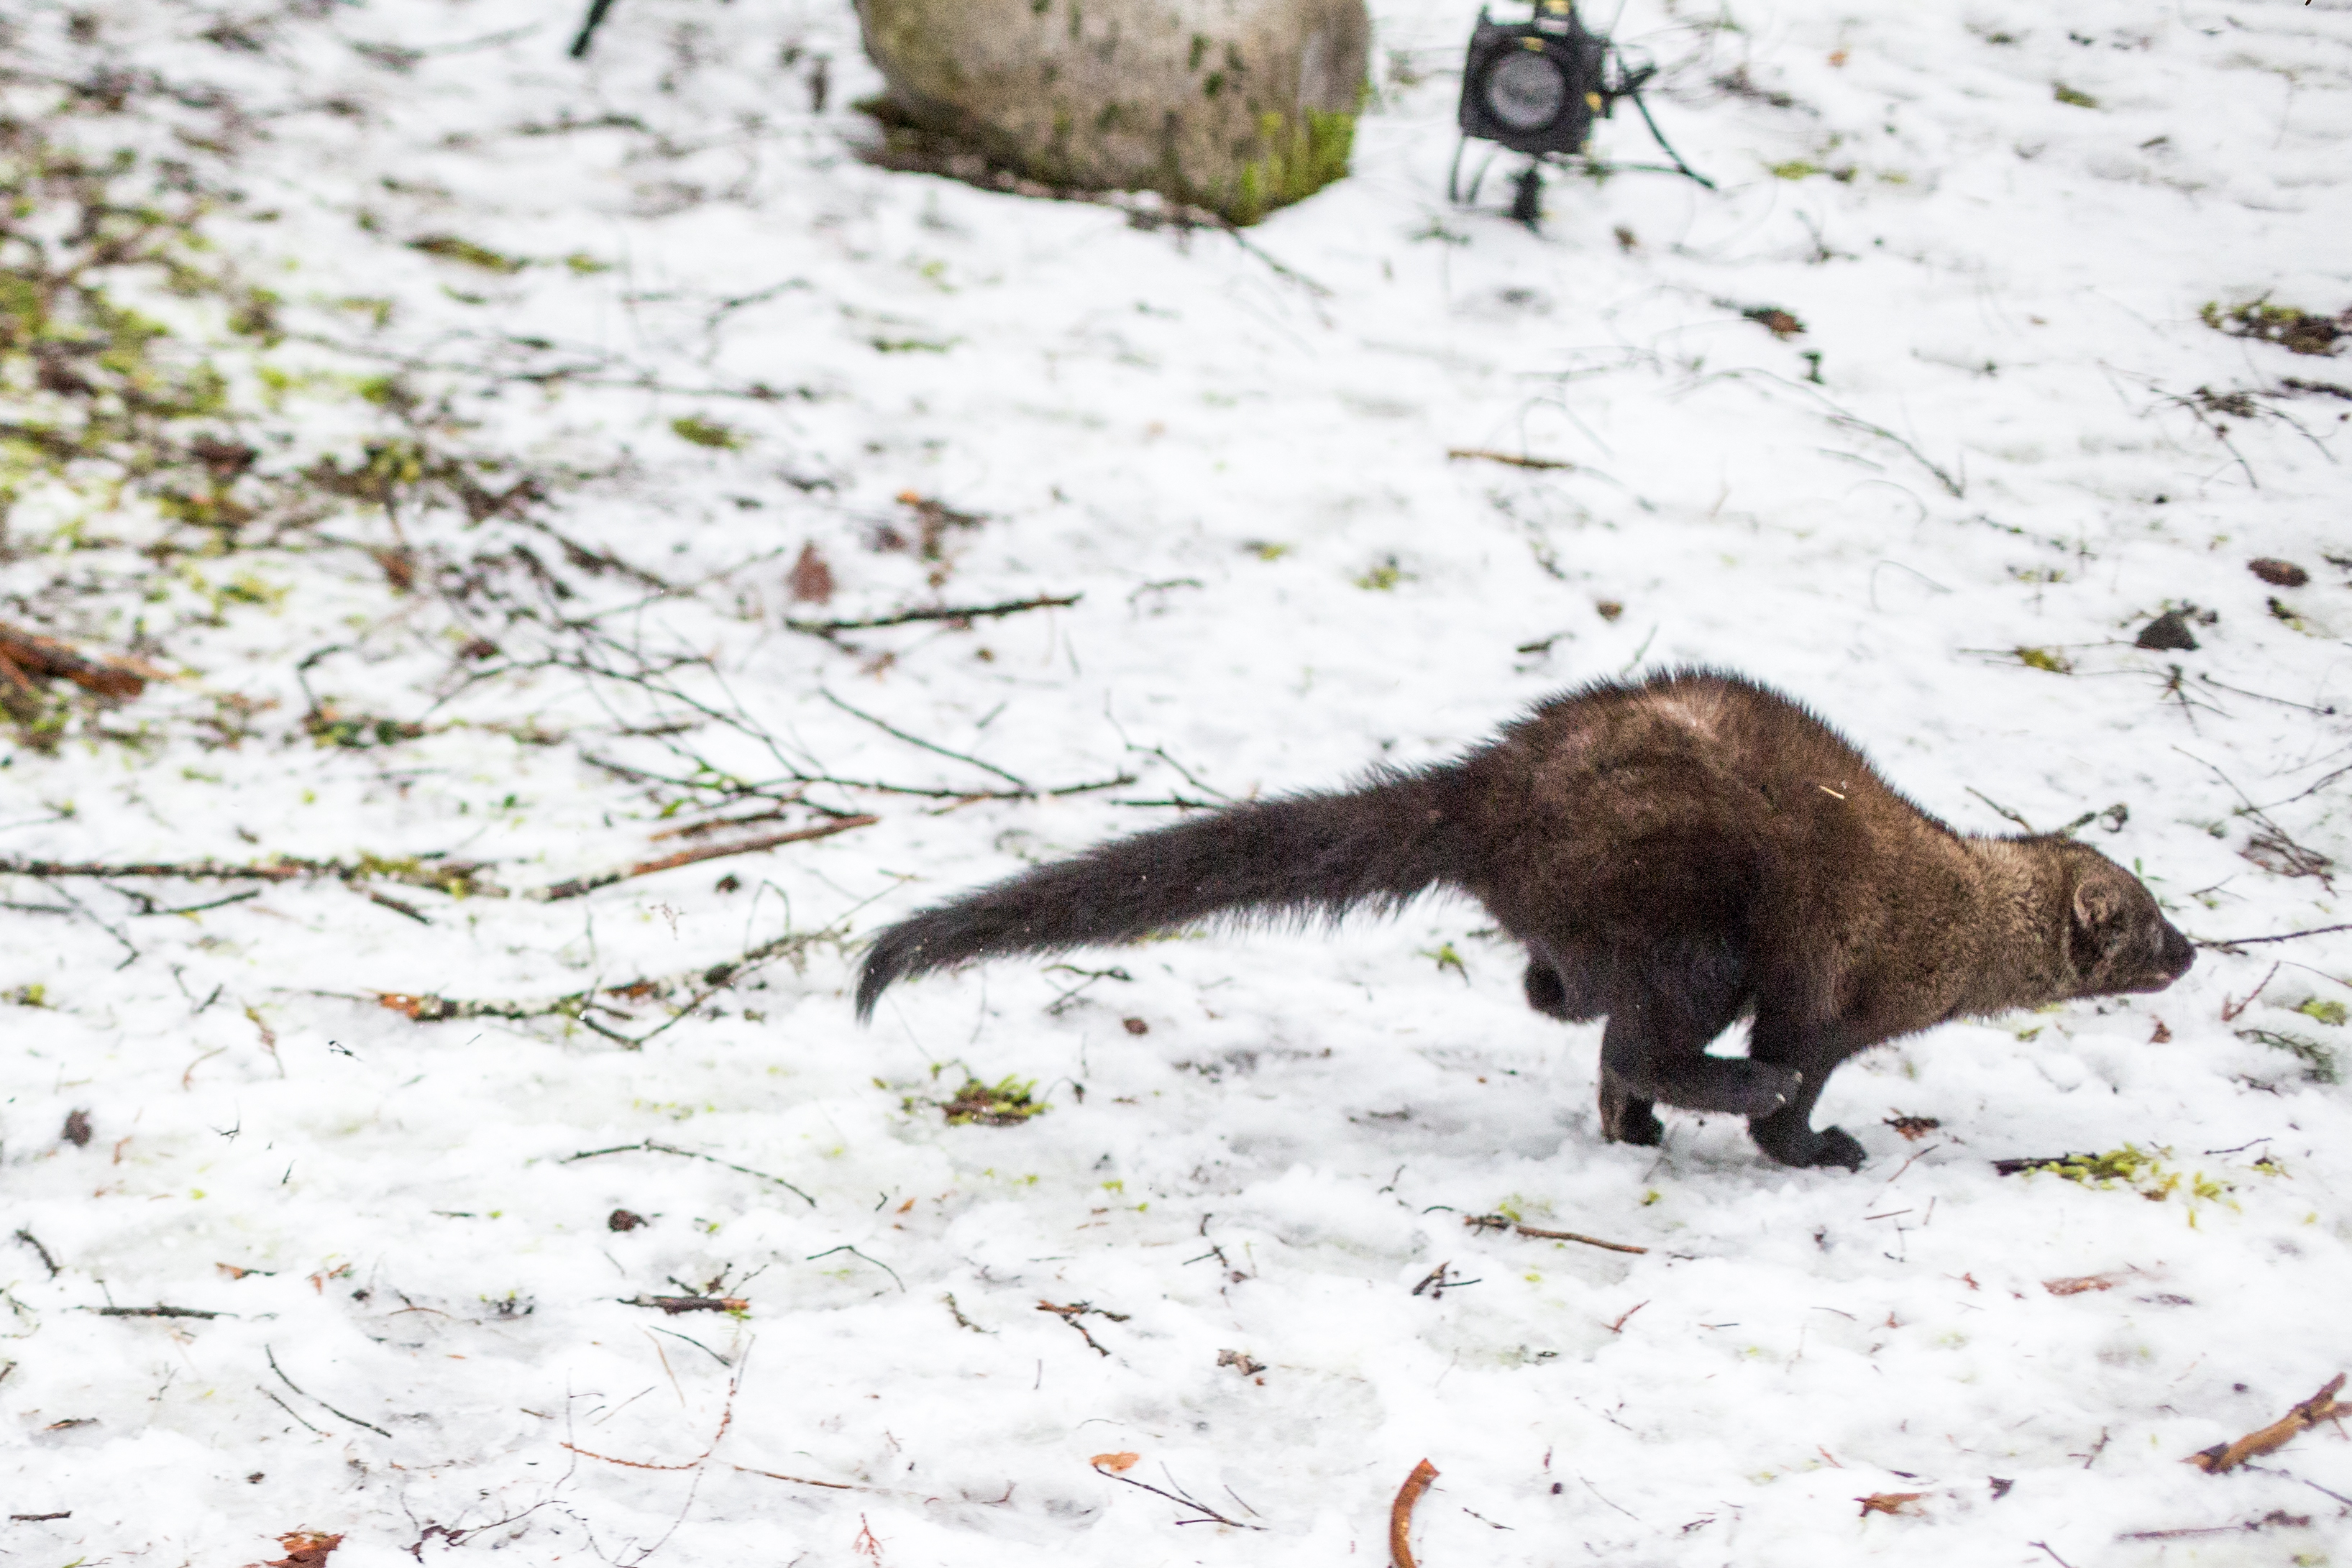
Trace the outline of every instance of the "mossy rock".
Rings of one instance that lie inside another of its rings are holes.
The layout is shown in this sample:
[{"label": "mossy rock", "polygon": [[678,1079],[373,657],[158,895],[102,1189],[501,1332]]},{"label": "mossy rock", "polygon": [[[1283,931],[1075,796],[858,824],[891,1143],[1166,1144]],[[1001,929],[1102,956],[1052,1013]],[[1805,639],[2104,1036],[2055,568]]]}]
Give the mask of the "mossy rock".
[{"label": "mossy rock", "polygon": [[887,123],[961,144],[989,164],[1049,186],[1154,191],[1244,225],[1304,197],[1347,172],[1356,115],[1364,97],[1371,25],[1361,0],[858,0],[866,47],[888,83],[876,111]]}]

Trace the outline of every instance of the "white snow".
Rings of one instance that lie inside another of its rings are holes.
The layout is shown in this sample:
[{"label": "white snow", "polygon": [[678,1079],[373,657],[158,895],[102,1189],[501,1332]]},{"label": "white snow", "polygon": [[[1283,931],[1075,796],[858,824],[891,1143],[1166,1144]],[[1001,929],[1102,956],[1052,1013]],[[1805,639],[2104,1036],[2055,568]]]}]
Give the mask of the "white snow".
[{"label": "white snow", "polygon": [[[110,861],[449,855],[515,894],[713,841],[650,836],[709,814],[586,758],[683,778],[809,773],[948,792],[809,791],[877,825],[537,903],[381,883],[423,925],[330,878],[173,917],[89,879],[6,878],[5,1149],[10,1241],[0,1251],[0,1486],[12,1561],[246,1563],[296,1529],[344,1534],[334,1568],[474,1559],[676,1563],[1378,1563],[1395,1491],[1424,1456],[1441,1474],[1415,1513],[1422,1564],[2323,1564],[2352,1552],[2352,1448],[2326,1428],[2227,1477],[2184,1465],[2350,1370],[2352,1102],[2254,1029],[2338,1051],[2352,932],[2220,951],[2167,994],[1930,1031],[1843,1068],[1823,1104],[1872,1154],[1858,1176],[1770,1166],[1736,1122],[1670,1113],[1664,1151],[1603,1144],[1592,1108],[1597,1034],[1528,1011],[1514,952],[1461,902],[1314,935],[1231,933],[925,979],[858,1030],[845,997],[858,933],[1031,861],[1173,819],[1162,802],[1302,788],[1452,752],[1563,685],[1695,660],[1743,669],[1814,704],[1927,808],[1973,831],[2130,809],[2084,830],[2206,940],[2338,925],[2333,883],[2245,858],[2262,821],[2341,862],[2351,618],[2344,397],[2267,393],[2352,371],[2200,323],[2206,301],[2352,307],[2352,3],[1625,5],[1615,30],[1669,66],[1659,121],[1716,192],[1664,173],[1553,180],[1539,235],[1503,218],[1505,158],[1472,212],[1444,200],[1465,2],[1386,0],[1353,176],[1236,239],[869,166],[853,100],[877,89],[846,6],[620,0],[584,64],[562,56],[578,5],[488,0],[273,9],[100,0],[81,42],[57,4],[19,8],[12,113],[104,60],[215,88],[79,121],[88,141],[194,160],[245,193],[210,222],[298,329],[270,362],[349,378],[402,368],[452,445],[570,476],[531,516],[692,592],[584,570],[520,521],[412,512],[404,538],[456,563],[529,542],[580,597],[540,601],[510,556],[497,582],[542,618],[393,592],[354,550],[254,558],[280,600],[165,636],[180,681],[123,709],[160,738],[12,753],[0,853]],[[557,1018],[412,1022],[377,995],[528,1001],[709,967],[793,932],[814,939],[676,1018],[702,983],[592,1015],[642,1050]],[[1993,1159],[2160,1149],[2169,1193],[1995,1174]],[[374,439],[367,405],[327,392],[289,400],[287,462]],[[946,1125],[937,1107],[966,1075],[1033,1081],[1051,1110],[1019,1126]],[[783,622],[1043,596],[1076,606],[815,638]],[[355,714],[466,725],[381,748],[312,745],[305,689]],[[906,491],[986,520],[945,532],[946,570],[867,541],[919,526]],[[276,703],[241,747],[199,747],[191,722],[226,691]],[[2194,654],[2139,652],[2137,629],[2176,602],[2220,612]],[[0,592],[45,593],[60,568],[26,505]],[[1649,1249],[1637,1255],[1465,1227],[1493,1211]],[[543,264],[502,276],[406,247],[438,234]],[[840,581],[829,606],[793,603],[785,572],[813,540]],[[671,1316],[623,1301],[709,1286],[748,1310]],[[1089,1468],[1110,1453],[1229,1525]],[[954,792],[1092,784],[1117,789],[955,805]],[[351,505],[341,537],[394,544],[382,510]],[[172,608],[96,595],[91,627]],[[616,674],[680,654],[667,697]],[[1623,112],[1599,151],[1656,161]],[[2296,560],[2310,586],[2266,587],[2251,557]],[[237,889],[148,882],[166,909]],[[245,119],[232,152],[201,138],[227,102]],[[677,419],[730,426],[734,449],[681,440]],[[100,1316],[106,1304],[201,1309],[209,1319]],[[1746,308],[1792,311],[1804,334],[1777,340]]]}]

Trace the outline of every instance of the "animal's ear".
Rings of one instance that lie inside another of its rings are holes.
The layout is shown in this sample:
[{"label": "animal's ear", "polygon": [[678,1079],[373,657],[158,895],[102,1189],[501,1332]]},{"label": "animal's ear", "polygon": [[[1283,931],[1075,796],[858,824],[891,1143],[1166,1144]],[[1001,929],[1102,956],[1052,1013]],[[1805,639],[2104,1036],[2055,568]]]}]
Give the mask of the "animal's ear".
[{"label": "animal's ear", "polygon": [[2086,879],[2077,884],[2073,900],[2073,909],[2075,922],[2086,931],[2095,933],[2104,930],[2122,910],[2124,901],[2117,890],[2102,879]]}]

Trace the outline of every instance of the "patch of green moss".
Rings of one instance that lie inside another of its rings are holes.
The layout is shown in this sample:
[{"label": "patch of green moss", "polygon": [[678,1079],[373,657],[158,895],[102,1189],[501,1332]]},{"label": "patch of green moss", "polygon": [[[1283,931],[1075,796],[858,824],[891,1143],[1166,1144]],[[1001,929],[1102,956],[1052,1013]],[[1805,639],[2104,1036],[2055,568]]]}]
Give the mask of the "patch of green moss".
[{"label": "patch of green moss", "polygon": [[2231,336],[2275,343],[2297,353],[2325,356],[2336,353],[2337,341],[2352,335],[2352,309],[2336,318],[2311,313],[2294,307],[2272,305],[2265,297],[2226,308],[2210,300],[2200,308],[2200,318],[2206,325]]},{"label": "patch of green moss", "polygon": [[951,1099],[940,1105],[949,1125],[982,1124],[998,1126],[1019,1125],[1036,1115],[1044,1113],[1051,1107],[1034,1097],[1035,1083],[1009,1075],[992,1086],[969,1077]]},{"label": "patch of green moss", "polygon": [[1309,110],[1294,120],[1275,110],[1260,114],[1258,128],[1263,155],[1244,166],[1225,198],[1213,204],[1224,216],[1238,225],[1251,225],[1276,208],[1300,200],[1347,174],[1357,116],[1352,112]]},{"label": "patch of green moss", "polygon": [[673,419],[670,423],[673,433],[690,444],[709,448],[726,450],[737,450],[744,444],[741,435],[730,425],[691,415]]},{"label": "patch of green moss", "polygon": [[502,276],[510,276],[523,270],[530,264],[527,261],[507,256],[457,235],[426,235],[409,242],[408,248],[431,256]]}]

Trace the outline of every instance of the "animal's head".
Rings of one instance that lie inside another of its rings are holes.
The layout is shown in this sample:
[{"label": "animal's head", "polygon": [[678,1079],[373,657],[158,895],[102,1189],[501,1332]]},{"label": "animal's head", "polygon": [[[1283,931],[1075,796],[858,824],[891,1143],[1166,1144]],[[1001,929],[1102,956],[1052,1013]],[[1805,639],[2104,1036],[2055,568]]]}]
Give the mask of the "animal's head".
[{"label": "animal's head", "polygon": [[2077,997],[2162,991],[2189,970],[2196,955],[2190,940],[2165,918],[2157,903],[2138,878],[2086,845],[2068,841],[2063,847],[2069,887],[2065,953]]}]

